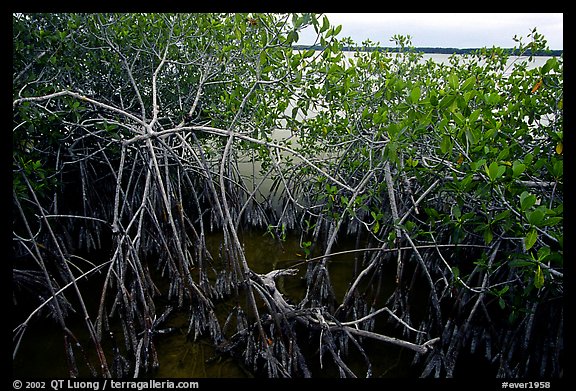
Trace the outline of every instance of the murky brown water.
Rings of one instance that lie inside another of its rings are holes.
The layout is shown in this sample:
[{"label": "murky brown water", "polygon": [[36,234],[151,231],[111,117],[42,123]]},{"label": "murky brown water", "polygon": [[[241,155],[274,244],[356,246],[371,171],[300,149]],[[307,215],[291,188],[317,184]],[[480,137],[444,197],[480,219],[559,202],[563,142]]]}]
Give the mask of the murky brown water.
[{"label": "murky brown water", "polygon": [[[183,312],[178,313],[174,312],[163,326],[177,329],[174,333],[156,336],[156,345],[160,366],[154,377],[163,378],[240,378],[251,377],[250,372],[231,358],[216,357],[214,349],[208,340],[193,341],[185,335],[188,325],[188,315]],[[244,246],[246,257],[252,269],[257,273],[263,274],[275,269],[297,267],[300,271],[297,276],[283,277],[278,282],[279,289],[285,294],[288,301],[298,303],[305,295],[304,275],[306,267],[302,262],[304,258],[297,237],[290,237],[281,244],[263,232],[243,232],[240,238]],[[55,322],[44,320],[32,325],[22,342],[22,346],[13,363],[14,377],[68,377],[62,334]],[[393,346],[375,343],[368,344],[367,351],[373,359],[373,376],[394,377],[408,376],[411,355]],[[337,299],[341,300],[354,273],[354,254],[334,256],[329,263],[330,276]],[[319,377],[339,375],[326,362],[320,370],[317,357],[309,363],[314,375]],[[208,248],[214,249],[212,253],[216,254],[222,239],[221,234],[212,234],[207,237]],[[352,358],[350,366],[361,377],[366,369],[362,359],[358,356],[358,364],[356,369]],[[78,338],[88,341],[84,325],[80,321],[75,331]],[[353,248],[353,243],[340,242],[338,246],[339,251]],[[95,357],[88,353],[89,361],[96,363]],[[227,312],[226,302],[218,310]],[[90,342],[85,342],[86,350],[90,349]],[[89,376],[89,372],[84,369],[81,374]]]}]

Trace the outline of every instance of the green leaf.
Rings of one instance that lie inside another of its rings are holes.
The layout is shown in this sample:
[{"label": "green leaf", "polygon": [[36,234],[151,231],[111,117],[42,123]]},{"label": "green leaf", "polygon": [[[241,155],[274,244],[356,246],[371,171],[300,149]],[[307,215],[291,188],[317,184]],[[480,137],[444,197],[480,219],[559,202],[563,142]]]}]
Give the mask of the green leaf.
[{"label": "green leaf", "polygon": [[538,289],[542,288],[544,285],[544,275],[540,266],[539,264],[535,272],[534,286]]},{"label": "green leaf", "polygon": [[505,166],[501,166],[496,162],[492,162],[489,167],[485,167],[485,170],[491,181],[494,181],[503,175],[505,171]]},{"label": "green leaf", "polygon": [[520,196],[520,201],[521,211],[525,211],[536,203],[536,196],[531,194],[526,191],[524,191]]},{"label": "green leaf", "polygon": [[466,192],[469,190],[469,186],[472,181],[473,177],[473,175],[471,174],[467,174],[459,183],[457,182],[454,183],[458,185],[458,186],[461,191]]},{"label": "green leaf", "polygon": [[526,169],[526,165],[517,160],[513,162],[512,171],[513,169],[513,177],[517,177],[522,174],[525,170]]},{"label": "green leaf", "polygon": [[506,304],[505,303],[504,299],[500,297],[498,303],[499,301],[499,305],[501,309],[505,309]]},{"label": "green leaf", "polygon": [[500,96],[496,93],[488,93],[490,94],[485,94],[484,97],[485,101],[487,104],[492,106],[498,104],[500,101]]},{"label": "green leaf", "polygon": [[476,76],[471,76],[465,80],[462,85],[461,89],[464,91],[466,91],[470,89],[476,82]]},{"label": "green leaf", "polygon": [[468,142],[470,145],[474,145],[476,144],[478,140],[475,133],[472,129],[467,127],[465,132],[466,138]]},{"label": "green leaf", "polygon": [[532,211],[526,211],[525,214],[529,224],[536,226],[541,226],[539,225],[543,222],[545,215],[545,213],[542,208],[539,207]]},{"label": "green leaf", "polygon": [[448,78],[448,82],[451,88],[455,90],[458,88],[458,81],[459,83],[458,77],[455,73],[451,73]]},{"label": "green leaf", "polygon": [[307,58],[313,56],[315,52],[315,50],[313,49],[308,49],[310,50],[306,50],[303,55],[303,58]]},{"label": "green leaf", "polygon": [[456,100],[456,96],[451,94],[443,97],[439,104],[440,108],[442,109],[446,109],[449,107],[453,106]]},{"label": "green leaf", "polygon": [[499,153],[497,159],[498,160],[504,160],[508,158],[510,152],[509,148],[503,148]]},{"label": "green leaf", "polygon": [[465,121],[465,119],[463,115],[459,112],[456,111],[453,113],[456,124],[460,126],[464,125]]},{"label": "green leaf", "polygon": [[476,109],[475,111],[471,113],[469,117],[469,121],[471,124],[475,122],[476,122],[477,118],[478,119],[481,112],[481,109]]},{"label": "green leaf", "polygon": [[293,14],[292,18],[292,22],[295,29],[298,29],[303,23],[303,17],[296,15],[298,14]]},{"label": "green leaf", "polygon": [[343,69],[340,65],[336,64],[332,64],[328,71],[328,74],[335,74],[339,76],[343,71]]},{"label": "green leaf", "polygon": [[506,218],[510,215],[510,210],[506,210],[500,213],[495,216],[494,216],[493,220],[494,222],[499,221]]},{"label": "green leaf", "polygon": [[549,226],[553,226],[557,224],[563,220],[563,218],[561,217],[550,217],[541,222],[540,226],[544,226],[542,227]]},{"label": "green leaf", "polygon": [[533,246],[536,242],[538,236],[537,232],[535,228],[532,228],[527,234],[525,238],[524,237],[524,242],[526,251],[527,251],[533,247]]},{"label": "green leaf", "polygon": [[455,203],[452,207],[452,214],[456,219],[460,219],[461,215],[461,211],[458,205],[456,204]]},{"label": "green leaf", "polygon": [[542,66],[541,71],[541,75],[544,75],[548,73],[551,69],[556,67],[557,63],[557,59],[555,57],[551,57],[553,58],[548,59],[546,63]]},{"label": "green leaf", "polygon": [[413,230],[416,226],[417,225],[413,222],[409,220],[404,224],[405,229],[409,232]]},{"label": "green leaf", "polygon": [[391,140],[396,139],[397,135],[399,134],[400,130],[399,126],[395,123],[391,123],[388,127],[387,129],[387,133],[389,137]]},{"label": "green leaf", "polygon": [[410,94],[411,102],[414,103],[418,103],[421,93],[421,91],[420,87],[417,86],[413,88]]},{"label": "green leaf", "polygon": [[552,169],[551,171],[555,178],[561,178],[563,175],[563,160],[557,160],[554,164]]},{"label": "green leaf", "polygon": [[510,286],[508,285],[504,286],[500,291],[497,292],[498,296],[502,296],[509,290]]},{"label": "green leaf", "polygon": [[542,246],[537,252],[537,259],[541,261],[545,259],[550,253],[551,252],[550,247],[546,246]]},{"label": "green leaf", "polygon": [[419,161],[417,160],[413,160],[412,158],[408,158],[406,161],[407,166],[410,167],[414,168],[415,167],[419,164]]},{"label": "green leaf", "polygon": [[388,238],[387,238],[390,243],[394,242],[396,239],[396,234],[395,230],[391,230],[388,235]]},{"label": "green leaf", "polygon": [[339,34],[342,29],[342,25],[338,25],[334,30],[334,31],[333,35],[335,36]]},{"label": "green leaf", "polygon": [[476,171],[480,169],[481,167],[485,165],[486,161],[485,159],[481,159],[476,162],[472,162],[470,163],[470,167],[472,171]]},{"label": "green leaf", "polygon": [[460,273],[460,271],[458,267],[456,266],[451,267],[452,273],[455,279],[457,279],[459,277]]},{"label": "green leaf", "polygon": [[442,153],[445,154],[450,153],[452,150],[452,146],[453,146],[450,138],[448,135],[444,135],[441,142],[440,147]]},{"label": "green leaf", "polygon": [[384,149],[384,155],[393,162],[398,162],[398,157],[397,150],[399,146],[400,145],[396,142],[392,141],[388,143],[387,143]]},{"label": "green leaf", "polygon": [[295,31],[290,31],[287,36],[287,44],[290,45],[294,42],[297,42],[299,38],[299,36],[297,32]]},{"label": "green leaf", "polygon": [[323,18],[322,22],[322,26],[320,30],[320,33],[322,33],[327,30],[330,26],[329,21],[326,15],[324,15]]},{"label": "green leaf", "polygon": [[520,259],[516,259],[509,262],[509,264],[510,267],[524,267],[533,266],[534,262],[535,261],[529,261]]},{"label": "green leaf", "polygon": [[488,228],[484,230],[484,234],[483,235],[485,243],[488,245],[490,244],[493,238],[493,234],[490,228]]}]

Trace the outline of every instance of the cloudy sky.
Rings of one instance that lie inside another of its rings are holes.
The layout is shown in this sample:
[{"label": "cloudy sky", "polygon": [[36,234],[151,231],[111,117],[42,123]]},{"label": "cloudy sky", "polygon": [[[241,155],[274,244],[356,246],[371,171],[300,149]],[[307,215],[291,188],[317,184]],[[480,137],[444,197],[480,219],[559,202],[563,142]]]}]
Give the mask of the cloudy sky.
[{"label": "cloudy sky", "polygon": [[[558,13],[326,13],[332,25],[342,25],[342,30],[338,37],[350,37],[359,44],[367,38],[375,42],[379,42],[381,46],[395,46],[389,39],[396,34],[412,36],[412,46],[419,47],[479,48],[495,46],[505,48],[510,48],[518,45],[512,39],[515,35],[524,37],[523,42],[528,43],[526,36],[534,28],[547,39],[550,49],[563,49],[563,13]],[[313,30],[301,34],[298,44],[312,44],[314,39]]]}]

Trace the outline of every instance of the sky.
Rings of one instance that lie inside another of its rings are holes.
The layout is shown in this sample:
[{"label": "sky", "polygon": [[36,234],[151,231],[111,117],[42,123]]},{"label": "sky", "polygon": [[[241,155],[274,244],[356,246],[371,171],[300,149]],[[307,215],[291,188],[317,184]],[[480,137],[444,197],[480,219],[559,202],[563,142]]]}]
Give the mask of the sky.
[{"label": "sky", "polygon": [[[558,13],[325,13],[332,25],[343,25],[339,37],[350,37],[359,44],[367,38],[374,42],[379,42],[380,46],[391,47],[395,46],[391,39],[395,34],[412,36],[412,46],[416,47],[473,48],[492,47],[511,48],[519,44],[513,40],[513,36],[523,37],[522,42],[529,43],[527,36],[534,27],[538,33],[544,35],[550,49],[563,50],[563,13]],[[309,28],[300,34],[299,44],[313,44],[315,36],[313,28]]]}]

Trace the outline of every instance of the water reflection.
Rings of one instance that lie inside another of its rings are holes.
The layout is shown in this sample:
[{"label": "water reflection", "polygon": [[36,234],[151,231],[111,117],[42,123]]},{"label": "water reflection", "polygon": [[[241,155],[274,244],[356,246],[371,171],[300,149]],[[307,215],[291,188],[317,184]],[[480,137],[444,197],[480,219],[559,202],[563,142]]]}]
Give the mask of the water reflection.
[{"label": "water reflection", "polygon": [[[231,357],[218,356],[211,341],[201,338],[195,341],[185,333],[190,320],[185,310],[173,312],[162,327],[173,332],[155,336],[159,367],[155,373],[147,375],[158,378],[243,378],[252,377],[251,371]],[[277,282],[277,286],[288,302],[296,304],[304,298],[306,288],[304,277],[306,267],[298,236],[289,236],[282,243],[263,231],[242,231],[240,236],[250,268],[257,273],[264,274],[276,269],[289,268],[297,268],[300,272],[294,276],[280,277]],[[46,319],[33,325],[23,340],[23,344],[13,363],[13,372],[16,377],[69,377],[65,358],[62,332],[56,324]],[[372,358],[373,376],[398,377],[409,376],[411,355],[396,347],[382,344],[371,344],[365,348]],[[354,273],[357,261],[354,252],[333,257],[327,264],[337,301],[341,301]],[[325,360],[323,368],[319,367],[318,357],[314,356],[315,352],[311,350],[309,366],[315,377],[338,377],[338,370]],[[91,346],[81,319],[72,326],[76,335],[83,343],[85,349],[89,351]],[[206,239],[208,247],[215,257],[223,239],[221,233],[212,233]],[[352,352],[349,365],[360,377],[367,370],[362,356],[355,359]],[[231,303],[223,302],[215,304],[217,313],[225,317],[232,307]],[[354,242],[342,240],[334,251],[341,251],[354,248]],[[79,357],[80,376],[91,376],[80,357]],[[93,353],[88,352],[88,360],[94,365],[97,361]],[[110,346],[107,342],[104,347],[109,352]],[[116,338],[120,338],[122,332],[116,332]],[[120,346],[124,343],[119,339],[116,343]],[[162,308],[164,303],[158,303],[158,308]]]}]

